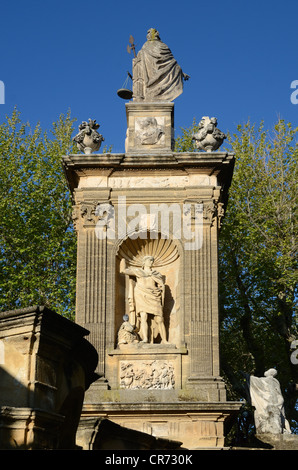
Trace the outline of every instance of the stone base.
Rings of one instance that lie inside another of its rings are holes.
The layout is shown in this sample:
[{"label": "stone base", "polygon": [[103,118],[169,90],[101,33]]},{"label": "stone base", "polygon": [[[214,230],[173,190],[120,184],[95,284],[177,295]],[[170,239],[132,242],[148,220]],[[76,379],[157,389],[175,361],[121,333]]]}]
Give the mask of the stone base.
[{"label": "stone base", "polygon": [[222,377],[213,377],[208,376],[204,377],[189,377],[186,384],[187,395],[195,394],[197,400],[210,402],[215,401],[226,402],[226,387]]},{"label": "stone base", "polygon": [[1,354],[0,381],[0,449],[16,448],[21,449],[75,449],[75,436],[81,413],[86,388],[98,377],[94,372],[98,359],[97,351],[84,337],[88,334],[87,330],[47,308],[42,306],[34,306],[26,308],[4,312],[0,312],[0,350]]},{"label": "stone base", "polygon": [[[116,424],[128,429],[138,431],[157,438],[176,442],[173,448],[177,448],[177,442],[181,442],[181,448],[188,449],[193,449],[212,448],[216,449],[224,447],[225,429],[225,425],[233,420],[239,411],[241,404],[237,402],[212,403],[192,402],[185,402],[171,403],[165,402],[145,403],[110,403],[107,402],[99,404],[84,404],[81,421],[87,418],[107,419]],[[89,444],[86,443],[76,442],[84,448]]]},{"label": "stone base", "polygon": [[171,102],[161,102],[149,103],[132,102],[126,103],[127,125],[127,132],[125,146],[125,150],[127,154],[134,153],[154,153],[171,152],[174,148],[174,104]]},{"label": "stone base", "polygon": [[148,434],[126,428],[106,419],[96,418],[88,417],[90,418],[83,418],[80,423],[77,434],[77,445],[83,450],[150,450],[179,449],[181,445],[181,442],[177,442],[166,439],[160,439]]},{"label": "stone base", "polygon": [[258,440],[272,447],[272,450],[298,450],[298,435],[290,434],[271,434],[268,433],[264,434],[257,434],[256,437]]},{"label": "stone base", "polygon": [[30,408],[0,407],[0,449],[4,450],[48,450],[57,448],[59,434],[61,426],[64,421],[64,416],[58,414],[46,412],[41,410],[33,410]]}]

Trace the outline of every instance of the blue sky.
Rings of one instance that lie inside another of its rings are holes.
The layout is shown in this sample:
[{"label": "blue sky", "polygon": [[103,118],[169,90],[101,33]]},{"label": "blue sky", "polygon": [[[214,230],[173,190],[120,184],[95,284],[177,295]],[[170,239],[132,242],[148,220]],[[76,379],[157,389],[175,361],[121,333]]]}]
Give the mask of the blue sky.
[{"label": "blue sky", "polygon": [[130,34],[134,35],[137,52],[146,40],[146,32],[151,26],[159,30],[162,41],[170,47],[178,63],[191,78],[185,84],[184,93],[175,100],[175,120],[176,136],[181,132],[181,127],[189,127],[194,119],[199,120],[203,115],[216,116],[220,130],[233,132],[238,124],[249,120],[258,123],[263,119],[267,129],[280,117],[298,127],[298,105],[291,103],[291,82],[298,79],[298,0],[237,0],[214,1],[186,0],[130,2],[90,0],[85,2],[74,0],[47,1],[25,0],[8,1],[2,0],[0,14],[0,79],[5,85],[5,104],[0,104],[0,123],[17,106],[23,121],[28,121],[34,126],[39,120],[44,129],[49,129],[61,114],[71,110],[71,115],[77,119],[76,132],[80,122],[89,118],[96,119],[108,146],[112,145],[114,152],[123,152],[126,128],[125,101],[117,97],[117,89],[121,88],[131,67],[132,56],[126,50]]}]

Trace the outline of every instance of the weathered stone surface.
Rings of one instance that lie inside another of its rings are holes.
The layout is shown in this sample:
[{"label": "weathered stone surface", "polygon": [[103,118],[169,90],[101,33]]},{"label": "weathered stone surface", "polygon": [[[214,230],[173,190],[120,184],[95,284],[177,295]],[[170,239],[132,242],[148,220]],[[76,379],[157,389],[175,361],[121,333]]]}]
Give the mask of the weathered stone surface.
[{"label": "weathered stone surface", "polygon": [[68,449],[75,448],[75,436],[82,408],[85,392],[97,376],[93,373],[97,363],[97,354],[95,348],[84,338],[89,332],[85,329],[44,307],[33,307],[22,309],[0,313],[0,341],[1,349],[0,382],[1,389],[0,400],[0,435],[1,448],[51,449],[64,448]]},{"label": "weathered stone surface", "polygon": [[[226,422],[237,414],[238,409],[234,403],[217,403],[179,402],[172,403],[153,401],[149,403],[120,403],[105,403],[87,406],[88,413],[82,418],[79,428],[79,434],[81,437],[86,425],[86,420],[90,420],[89,425],[95,418],[100,419],[106,418],[124,428],[138,431],[159,439],[164,439],[170,441],[167,448],[173,449],[177,448],[177,441],[181,443],[181,448],[193,449],[208,448],[224,448],[224,427]],[[83,438],[79,437],[78,442],[81,446],[83,444]],[[84,436],[84,442],[88,441],[87,435]],[[138,449],[136,442],[135,446],[130,448]]]},{"label": "weathered stone surface", "polygon": [[78,445],[82,447],[83,450],[148,450],[179,449],[181,445],[181,442],[155,437],[149,434],[127,428],[124,427],[106,419],[96,418],[83,418],[80,423],[77,438]]},{"label": "weathered stone surface", "polygon": [[297,435],[289,434],[277,434],[264,433],[260,434],[256,434],[256,436],[260,441],[267,445],[271,446],[272,450],[298,450],[298,437]]},{"label": "weathered stone surface", "polygon": [[143,103],[131,102],[126,104],[127,126],[127,132],[125,146],[126,153],[159,153],[165,151],[169,152],[173,151],[174,143],[174,116],[173,111],[174,107],[173,103],[167,102]]}]

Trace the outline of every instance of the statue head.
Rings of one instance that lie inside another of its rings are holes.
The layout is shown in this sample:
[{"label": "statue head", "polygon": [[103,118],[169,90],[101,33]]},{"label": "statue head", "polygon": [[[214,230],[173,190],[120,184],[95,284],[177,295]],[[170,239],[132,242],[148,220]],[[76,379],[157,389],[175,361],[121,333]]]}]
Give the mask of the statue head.
[{"label": "statue head", "polygon": [[142,261],[142,267],[147,266],[151,267],[152,266],[154,261],[154,257],[152,256],[147,256],[149,255],[145,256],[144,257]]},{"label": "statue head", "polygon": [[150,28],[147,33],[147,40],[150,41],[160,40],[159,32],[154,28]]},{"label": "statue head", "polygon": [[148,117],[144,119],[140,122],[140,126],[143,130],[144,129],[148,127],[152,126],[156,127],[157,126],[157,122],[156,118],[152,117]]},{"label": "statue head", "polygon": [[277,370],[273,368],[270,369],[266,371],[265,370],[264,376],[267,377],[271,376],[275,377],[277,374]]}]

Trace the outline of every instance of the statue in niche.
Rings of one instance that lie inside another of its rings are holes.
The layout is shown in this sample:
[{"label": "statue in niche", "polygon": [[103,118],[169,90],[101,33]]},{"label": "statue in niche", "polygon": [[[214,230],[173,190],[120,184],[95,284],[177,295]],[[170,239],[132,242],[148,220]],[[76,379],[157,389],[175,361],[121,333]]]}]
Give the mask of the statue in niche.
[{"label": "statue in niche", "polygon": [[[141,338],[141,342],[148,343],[149,339],[152,344],[159,333],[161,338],[161,343],[168,344],[166,336],[166,331],[164,323],[163,312],[165,289],[164,277],[157,271],[152,268],[154,261],[154,256],[145,256],[143,259],[142,267],[126,267],[126,262],[124,258],[120,262],[120,272],[137,281],[133,289],[131,282],[128,297],[131,313],[135,314],[137,326],[139,330],[138,334]],[[149,322],[150,324],[150,332],[149,329]]]},{"label": "statue in niche", "polygon": [[124,314],[123,318],[123,322],[120,327],[118,333],[118,346],[123,344],[127,344],[138,343],[139,341],[137,333],[135,331],[135,326],[133,325],[129,322],[129,316]]},{"label": "statue in niche", "polygon": [[159,33],[155,28],[150,28],[147,33],[147,41],[137,55],[133,62],[133,99],[136,101],[144,101],[149,102],[161,100],[164,101],[172,101],[183,92],[183,80],[188,80],[189,76],[182,72],[181,68],[175,60],[171,51],[160,39]]},{"label": "statue in niche", "polygon": [[261,378],[245,374],[248,384],[251,403],[255,408],[254,417],[257,435],[265,433],[276,434],[291,433],[290,427],[288,421],[286,420],[284,408],[284,400],[281,391],[279,381],[274,377],[278,374],[274,368],[267,370]]}]

